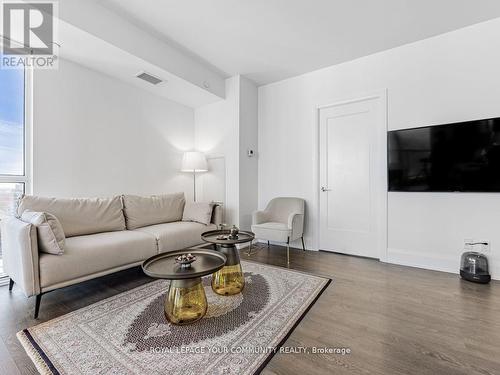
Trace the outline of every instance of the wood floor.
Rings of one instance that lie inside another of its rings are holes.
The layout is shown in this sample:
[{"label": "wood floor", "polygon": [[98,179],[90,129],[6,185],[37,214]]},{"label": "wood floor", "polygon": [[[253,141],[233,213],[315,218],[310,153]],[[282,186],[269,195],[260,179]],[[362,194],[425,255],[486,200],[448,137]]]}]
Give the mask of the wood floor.
[{"label": "wood floor", "polygon": [[[285,346],[328,347],[349,348],[352,354],[276,354],[264,370],[262,374],[381,374],[385,375],[398,374],[465,374],[500,374],[500,281],[484,286],[463,281],[456,275],[385,264],[372,260],[329,253],[292,250],[290,267],[300,270],[328,276],[335,279],[286,341]],[[35,368],[16,339],[15,333],[22,329],[50,319],[150,281],[136,268],[47,294],[43,298],[39,321],[32,318],[35,301],[24,297],[15,286],[11,294],[6,287],[0,287],[0,374],[36,374]],[[285,248],[260,246],[260,250],[249,258],[242,251],[242,259],[249,259],[282,266],[286,265]]]}]

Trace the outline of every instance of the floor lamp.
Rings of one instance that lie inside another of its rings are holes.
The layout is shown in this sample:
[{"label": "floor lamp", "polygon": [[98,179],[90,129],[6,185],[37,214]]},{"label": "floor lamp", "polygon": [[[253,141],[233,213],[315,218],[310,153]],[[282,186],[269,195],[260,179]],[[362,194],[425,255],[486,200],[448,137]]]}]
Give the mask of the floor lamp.
[{"label": "floor lamp", "polygon": [[183,153],[181,172],[188,172],[193,173],[193,194],[194,200],[196,203],[196,173],[203,172],[207,172],[208,170],[207,161],[205,156],[202,152],[196,151],[191,151]]}]

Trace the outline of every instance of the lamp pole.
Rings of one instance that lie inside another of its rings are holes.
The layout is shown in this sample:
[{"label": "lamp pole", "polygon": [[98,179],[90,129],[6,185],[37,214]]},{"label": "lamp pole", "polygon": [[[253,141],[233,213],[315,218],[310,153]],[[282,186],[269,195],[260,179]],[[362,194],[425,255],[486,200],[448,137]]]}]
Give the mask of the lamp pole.
[{"label": "lamp pole", "polygon": [[198,151],[189,151],[184,153],[182,161],[182,165],[181,170],[183,172],[193,173],[193,199],[196,203],[196,174],[200,172],[204,172],[208,171],[207,161],[205,155]]},{"label": "lamp pole", "polygon": [[196,202],[196,171],[197,170],[193,169],[193,181],[194,179],[193,190],[194,202]]}]

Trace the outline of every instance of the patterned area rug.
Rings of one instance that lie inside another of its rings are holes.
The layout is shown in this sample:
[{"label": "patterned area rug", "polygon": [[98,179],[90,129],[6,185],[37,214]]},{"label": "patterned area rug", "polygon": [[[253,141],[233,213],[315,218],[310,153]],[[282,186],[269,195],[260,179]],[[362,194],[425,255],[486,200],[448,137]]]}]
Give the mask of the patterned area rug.
[{"label": "patterned area rug", "polygon": [[164,318],[163,305],[169,281],[158,280],[25,330],[18,333],[18,338],[41,374],[210,374],[256,374],[263,368],[329,283],[329,279],[282,268],[251,262],[242,262],[246,283],[242,294],[235,296],[218,296],[210,289],[210,276],[203,279],[209,307],[205,318],[191,325],[183,326],[172,325]]}]

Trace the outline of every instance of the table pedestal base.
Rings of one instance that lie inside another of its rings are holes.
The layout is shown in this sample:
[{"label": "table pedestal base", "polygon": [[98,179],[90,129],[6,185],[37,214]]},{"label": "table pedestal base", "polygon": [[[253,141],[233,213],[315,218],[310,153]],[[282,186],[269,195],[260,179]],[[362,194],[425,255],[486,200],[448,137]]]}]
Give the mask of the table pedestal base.
[{"label": "table pedestal base", "polygon": [[220,245],[218,250],[225,255],[227,259],[226,264],[223,268],[216,272],[212,276],[212,290],[219,295],[234,295],[239,293],[243,290],[245,283],[244,275],[241,267],[238,250],[235,245]]},{"label": "table pedestal base", "polygon": [[203,286],[200,278],[193,278],[195,279],[172,280],[170,284],[169,291],[165,301],[165,305],[164,309],[167,320],[173,324],[180,325],[190,324],[199,320],[206,314],[207,308],[207,301]]}]

